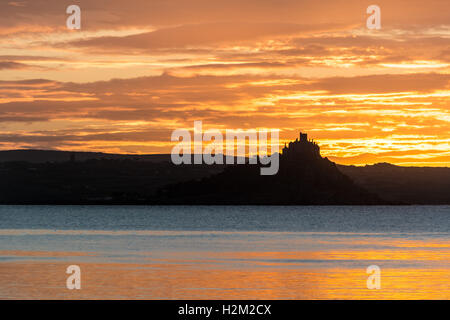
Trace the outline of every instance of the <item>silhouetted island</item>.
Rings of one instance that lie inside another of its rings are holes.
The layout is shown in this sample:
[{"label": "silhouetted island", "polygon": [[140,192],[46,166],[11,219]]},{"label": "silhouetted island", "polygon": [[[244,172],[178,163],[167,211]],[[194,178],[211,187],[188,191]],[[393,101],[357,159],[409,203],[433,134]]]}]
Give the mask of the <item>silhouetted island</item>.
[{"label": "silhouetted island", "polygon": [[363,205],[385,204],[389,203],[377,196],[356,185],[353,181],[336,168],[336,164],[321,156],[319,146],[313,141],[308,141],[307,134],[299,133],[301,137],[283,148],[283,152],[280,156],[279,170],[277,174],[272,176],[260,175],[260,164],[235,165],[227,167],[223,172],[197,181],[191,181],[180,183],[162,188],[154,198],[155,203],[168,204],[173,204],[264,205]]}]

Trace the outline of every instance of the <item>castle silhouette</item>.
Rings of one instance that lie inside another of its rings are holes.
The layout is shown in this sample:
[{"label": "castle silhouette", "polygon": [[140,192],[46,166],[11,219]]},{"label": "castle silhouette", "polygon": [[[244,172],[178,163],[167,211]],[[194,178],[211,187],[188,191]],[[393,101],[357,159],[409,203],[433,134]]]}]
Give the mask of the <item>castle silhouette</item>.
[{"label": "castle silhouette", "polygon": [[300,157],[306,157],[310,158],[317,159],[321,158],[320,153],[320,148],[318,144],[312,140],[308,140],[307,134],[300,132],[300,139],[297,138],[294,142],[290,141],[288,145],[285,145],[282,151],[282,157],[286,160],[294,160]]},{"label": "castle silhouette", "polygon": [[227,166],[223,171],[198,180],[192,180],[165,186],[159,190],[154,200],[154,204],[169,204],[242,205],[319,205],[381,204],[385,203],[377,196],[358,186],[338,169],[335,163],[326,158],[321,158],[319,146],[312,140],[308,140],[307,133],[300,133],[299,137],[284,147],[280,156],[280,164],[279,171],[274,175],[260,175],[260,164],[235,165]]}]

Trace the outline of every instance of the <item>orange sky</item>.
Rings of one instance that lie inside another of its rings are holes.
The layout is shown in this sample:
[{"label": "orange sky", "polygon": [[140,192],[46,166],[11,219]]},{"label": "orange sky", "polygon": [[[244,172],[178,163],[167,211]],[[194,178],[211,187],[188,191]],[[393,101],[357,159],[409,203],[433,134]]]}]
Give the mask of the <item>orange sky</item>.
[{"label": "orange sky", "polygon": [[[405,165],[450,166],[450,2],[446,0],[375,1],[381,8],[382,30],[366,29],[366,8],[373,2],[360,0],[132,0],[48,0],[0,1],[0,150],[28,148],[127,153],[169,153],[171,149],[170,135],[174,129],[192,128],[194,120],[202,120],[204,129],[243,129],[272,128],[280,129],[281,142],[296,139],[299,130],[305,131],[320,144],[323,155],[339,163],[358,164],[388,162]],[[72,31],[66,29],[66,7],[77,3],[82,9],[82,30]]]}]

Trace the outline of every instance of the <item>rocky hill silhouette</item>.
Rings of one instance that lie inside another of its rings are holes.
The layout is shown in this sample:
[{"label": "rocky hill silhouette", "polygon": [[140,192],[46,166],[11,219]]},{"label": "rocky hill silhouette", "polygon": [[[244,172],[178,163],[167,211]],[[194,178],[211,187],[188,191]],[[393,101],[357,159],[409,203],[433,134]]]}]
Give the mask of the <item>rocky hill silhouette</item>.
[{"label": "rocky hill silhouette", "polygon": [[228,166],[223,172],[194,181],[189,181],[168,186],[161,188],[154,199],[156,203],[173,204],[261,205],[350,205],[387,204],[377,196],[358,186],[337,168],[336,164],[327,159],[321,157],[319,147],[314,141],[309,141],[306,134],[300,133],[300,138],[286,146],[280,156],[279,170],[277,174],[272,176],[266,176],[260,175],[260,165],[245,164]]}]

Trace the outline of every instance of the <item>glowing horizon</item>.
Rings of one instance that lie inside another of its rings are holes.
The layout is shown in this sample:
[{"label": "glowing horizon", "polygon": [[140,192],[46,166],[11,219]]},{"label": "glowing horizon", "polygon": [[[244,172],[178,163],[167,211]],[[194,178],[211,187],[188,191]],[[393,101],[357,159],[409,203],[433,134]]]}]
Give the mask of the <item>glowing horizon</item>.
[{"label": "glowing horizon", "polygon": [[412,166],[450,166],[450,23],[448,19],[449,2],[442,0],[430,0],[425,7],[415,0],[404,5],[385,0],[377,1],[382,11],[382,30],[367,30],[365,23],[367,3],[351,0],[344,3],[328,0],[319,2],[291,0],[278,4],[268,1],[227,1],[137,0],[130,6],[118,0],[76,1],[82,11],[82,30],[66,30],[66,8],[73,3],[63,0],[36,0],[31,1],[7,1],[0,4],[0,150],[23,149],[42,149],[137,154],[169,153],[174,144],[169,139],[173,130],[192,127],[193,121],[202,120],[206,128],[238,130],[280,129],[280,145],[297,138],[299,130],[307,133],[321,146],[321,154],[338,163],[361,165],[382,162]]}]

